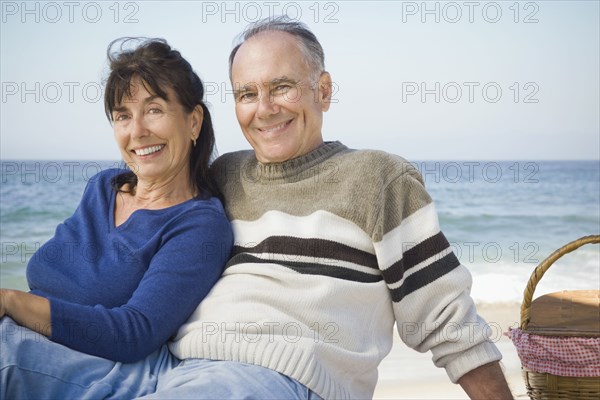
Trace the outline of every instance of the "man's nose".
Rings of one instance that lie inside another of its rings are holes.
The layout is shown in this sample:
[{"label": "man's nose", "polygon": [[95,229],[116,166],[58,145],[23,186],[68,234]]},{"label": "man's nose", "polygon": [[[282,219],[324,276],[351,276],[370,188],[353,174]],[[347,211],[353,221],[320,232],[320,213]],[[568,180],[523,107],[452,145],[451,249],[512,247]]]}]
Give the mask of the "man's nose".
[{"label": "man's nose", "polygon": [[280,108],[279,103],[278,105],[276,96],[272,96],[267,90],[263,90],[259,97],[258,101],[257,116],[260,118],[266,118],[270,116],[279,112]]}]

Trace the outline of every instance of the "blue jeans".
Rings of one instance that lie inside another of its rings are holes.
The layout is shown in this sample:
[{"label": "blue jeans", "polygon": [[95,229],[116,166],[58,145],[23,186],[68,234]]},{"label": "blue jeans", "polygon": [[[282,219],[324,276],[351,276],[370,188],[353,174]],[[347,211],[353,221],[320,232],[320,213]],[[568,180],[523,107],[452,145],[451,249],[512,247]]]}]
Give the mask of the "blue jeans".
[{"label": "blue jeans", "polygon": [[139,362],[125,364],[82,353],[51,341],[39,334],[20,326],[7,316],[0,320],[0,399],[128,399],[141,397],[148,399],[297,399],[322,400],[319,396],[298,382],[275,371],[254,365],[228,361],[216,361],[201,359],[188,359],[181,362],[170,354],[166,345]]},{"label": "blue jeans", "polygon": [[290,399],[322,400],[322,398],[300,383],[293,379],[274,371],[260,366],[231,361],[216,361],[204,359],[187,359],[160,378],[155,393],[143,397],[142,400],[159,399],[196,399],[200,400],[227,399],[245,400]]},{"label": "blue jeans", "polygon": [[82,353],[49,340],[44,336],[21,326],[8,317],[0,319],[0,399],[106,399],[111,398],[130,399],[154,392],[158,380],[162,375],[176,366],[180,361],[172,356],[165,345],[139,362],[126,364]]}]

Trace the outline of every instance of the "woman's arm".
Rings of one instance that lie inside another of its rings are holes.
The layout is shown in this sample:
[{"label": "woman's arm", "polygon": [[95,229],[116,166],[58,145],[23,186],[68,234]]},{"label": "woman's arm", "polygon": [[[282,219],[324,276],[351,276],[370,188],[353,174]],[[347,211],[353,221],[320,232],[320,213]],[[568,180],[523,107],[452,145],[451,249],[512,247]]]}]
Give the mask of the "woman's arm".
[{"label": "woman's arm", "polygon": [[[181,216],[176,224],[162,236],[160,247],[152,259],[146,272],[128,301],[119,307],[109,308],[100,305],[88,306],[52,298],[50,302],[52,321],[52,334],[50,339],[81,352],[121,362],[135,362],[145,357],[166,342],[194,310],[219,277],[228,258],[233,239],[230,225],[224,214],[209,210],[198,210]],[[116,260],[125,272],[129,266],[125,258]],[[102,290],[112,290],[108,287]]]},{"label": "woman's arm", "polygon": [[0,289],[0,317],[9,316],[20,325],[46,336],[51,336],[50,302],[46,298],[17,290],[4,289]]}]

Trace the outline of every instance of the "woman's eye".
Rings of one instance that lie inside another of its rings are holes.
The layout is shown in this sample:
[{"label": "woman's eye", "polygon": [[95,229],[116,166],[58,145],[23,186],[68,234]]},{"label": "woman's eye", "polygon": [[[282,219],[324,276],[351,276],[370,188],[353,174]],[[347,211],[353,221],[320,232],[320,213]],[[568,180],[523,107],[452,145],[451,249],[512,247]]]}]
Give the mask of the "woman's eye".
[{"label": "woman's eye", "polygon": [[162,113],[162,110],[158,108],[152,108],[147,111],[151,114],[157,114]]},{"label": "woman's eye", "polygon": [[129,118],[130,117],[126,114],[119,114],[115,116],[114,120],[117,121],[123,121]]}]

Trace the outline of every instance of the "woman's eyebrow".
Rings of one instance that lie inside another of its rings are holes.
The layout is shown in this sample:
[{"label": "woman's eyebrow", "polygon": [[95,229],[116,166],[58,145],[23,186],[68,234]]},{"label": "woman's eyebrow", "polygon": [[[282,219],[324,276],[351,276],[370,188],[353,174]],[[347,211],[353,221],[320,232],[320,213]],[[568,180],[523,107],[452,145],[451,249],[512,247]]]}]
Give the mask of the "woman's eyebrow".
[{"label": "woman's eyebrow", "polygon": [[[127,107],[126,108],[125,104],[130,103],[137,103],[137,99],[127,99],[129,100],[122,101],[120,105],[114,107],[112,111],[126,111]],[[165,100],[164,98],[156,94],[147,97],[142,100],[143,104],[146,104],[151,102],[158,98]]]}]

